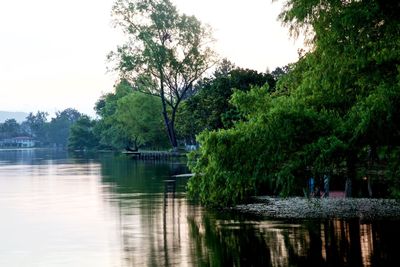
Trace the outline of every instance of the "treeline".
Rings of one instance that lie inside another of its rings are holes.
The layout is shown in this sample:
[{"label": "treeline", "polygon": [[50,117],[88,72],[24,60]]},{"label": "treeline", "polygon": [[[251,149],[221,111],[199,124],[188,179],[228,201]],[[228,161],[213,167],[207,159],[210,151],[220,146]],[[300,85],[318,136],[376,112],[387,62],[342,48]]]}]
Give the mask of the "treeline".
[{"label": "treeline", "polygon": [[[107,149],[151,149],[155,150],[172,148],[163,120],[160,98],[138,91],[126,80],[122,80],[115,87],[114,92],[103,95],[94,106],[98,119],[92,120],[84,115],[72,126],[69,141],[69,149],[80,150]],[[274,91],[277,79],[285,73],[285,68],[278,68],[271,73],[260,73],[254,70],[238,68],[225,59],[219,65],[211,76],[200,80],[183,99],[176,115],[176,134],[179,147],[192,146],[197,147],[196,136],[204,130],[215,130],[231,127],[240,117],[239,111],[229,101],[234,91],[240,91],[244,92],[250,90],[251,86],[263,86],[267,84],[268,90]]]},{"label": "treeline", "polygon": [[55,147],[66,148],[68,143],[69,134],[71,126],[83,115],[75,109],[69,108],[62,111],[56,112],[55,117],[49,121],[48,118],[49,114],[47,112],[39,111],[35,114],[31,112],[22,123],[18,123],[15,119],[7,119],[4,123],[0,123],[0,140],[8,139],[18,137],[30,137],[34,139],[36,143],[36,146],[45,147]]},{"label": "treeline", "polygon": [[[184,146],[197,147],[196,135],[205,130],[213,130],[231,127],[240,117],[239,111],[229,101],[234,89],[246,92],[253,85],[261,86],[267,83],[271,89],[275,88],[277,76],[285,70],[280,69],[272,73],[259,73],[255,71],[236,67],[227,61],[219,62],[211,47],[213,40],[210,29],[194,17],[179,13],[169,0],[148,1],[144,0],[122,0],[115,2],[112,13],[116,24],[126,33],[127,41],[109,54],[108,59],[114,64],[113,69],[119,72],[120,79],[113,92],[102,96],[96,104],[95,109],[99,119],[95,121],[78,121],[71,131],[70,145],[71,149],[89,149],[90,145],[98,148],[119,149],[125,148],[132,149],[144,148],[151,149],[171,149],[176,150]],[[203,78],[208,70],[217,65],[216,71],[209,78]],[[97,141],[86,145],[87,140]],[[91,139],[86,137],[89,133],[93,134]]]}]

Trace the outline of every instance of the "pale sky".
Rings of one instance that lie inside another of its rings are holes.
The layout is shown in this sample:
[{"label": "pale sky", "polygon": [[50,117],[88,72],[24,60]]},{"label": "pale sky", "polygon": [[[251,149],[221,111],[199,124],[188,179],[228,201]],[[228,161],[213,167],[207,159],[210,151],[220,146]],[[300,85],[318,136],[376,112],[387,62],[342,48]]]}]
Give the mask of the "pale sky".
[{"label": "pale sky", "polygon": [[[53,114],[57,111],[71,107],[94,117],[93,107],[96,100],[104,93],[112,91],[117,74],[107,73],[106,55],[118,45],[122,43],[121,31],[112,27],[111,8],[114,0],[0,0],[0,110],[32,112],[39,110]],[[225,57],[240,67],[249,68],[261,71],[271,70],[297,60],[297,50],[301,47],[301,43],[289,38],[288,31],[276,20],[282,4],[266,0],[172,0],[181,12],[198,17],[202,22],[207,23],[213,28],[216,41],[216,50],[220,57]]]}]

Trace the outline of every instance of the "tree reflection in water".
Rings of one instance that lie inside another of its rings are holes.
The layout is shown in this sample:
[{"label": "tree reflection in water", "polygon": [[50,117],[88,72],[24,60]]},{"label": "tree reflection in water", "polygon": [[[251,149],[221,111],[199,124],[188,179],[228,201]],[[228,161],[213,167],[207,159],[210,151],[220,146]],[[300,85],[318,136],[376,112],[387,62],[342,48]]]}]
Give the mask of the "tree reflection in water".
[{"label": "tree reflection in water", "polygon": [[231,220],[229,217],[216,219],[215,213],[204,213],[203,215],[199,214],[189,217],[188,221],[191,238],[193,242],[192,247],[192,255],[197,258],[197,266],[268,266],[271,261],[271,256],[264,239],[261,233],[256,230],[252,224],[239,223],[235,220]]},{"label": "tree reflection in water", "polygon": [[182,173],[181,166],[168,163],[146,163],[123,159],[101,160],[102,170],[102,181],[107,198],[119,219],[119,232],[123,262],[120,266],[271,266],[275,267],[292,266],[344,266],[359,267],[395,266],[400,257],[396,242],[400,235],[400,231],[397,226],[398,221],[376,221],[372,223],[365,223],[358,220],[339,220],[335,219],[320,221],[315,220],[289,221],[264,219],[227,212],[210,211],[188,203],[184,194],[186,181],[167,182],[173,174]]},{"label": "tree reflection in water", "polygon": [[0,163],[2,178],[0,199],[3,218],[1,230],[4,241],[0,250],[0,266],[27,266],[17,261],[30,262],[32,266],[79,266],[101,266],[224,266],[339,266],[364,267],[397,266],[400,261],[400,250],[397,245],[400,235],[399,220],[377,220],[372,223],[358,220],[302,220],[294,221],[274,220],[221,211],[211,211],[189,203],[185,196],[186,179],[172,179],[171,175],[185,172],[184,164],[172,162],[148,162],[134,161],[128,157],[115,157],[111,155],[100,155],[96,158],[82,157],[66,158],[66,154],[44,150],[0,152]]},{"label": "tree reflection in water", "polygon": [[200,221],[198,216],[189,219],[189,227],[192,239],[194,243],[193,255],[201,259],[199,266],[271,266],[275,267],[290,266],[359,266],[367,267],[372,266],[397,266],[396,261],[399,257],[395,241],[400,236],[394,222],[387,222],[362,223],[358,220],[347,220],[303,221],[297,223],[273,221],[249,221],[245,223],[222,218],[218,215],[204,214]]}]

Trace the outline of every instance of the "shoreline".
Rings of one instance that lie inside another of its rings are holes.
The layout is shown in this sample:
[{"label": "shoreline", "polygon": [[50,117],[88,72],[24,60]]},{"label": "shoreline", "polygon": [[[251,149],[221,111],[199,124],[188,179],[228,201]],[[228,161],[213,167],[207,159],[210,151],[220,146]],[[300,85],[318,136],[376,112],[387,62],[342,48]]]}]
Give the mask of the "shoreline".
[{"label": "shoreline", "polygon": [[50,148],[44,147],[17,147],[11,148],[13,147],[8,148],[2,147],[1,149],[0,147],[0,151],[19,151],[36,150],[42,150],[53,149],[57,149],[59,148],[54,148],[48,147]]},{"label": "shoreline", "polygon": [[284,198],[264,196],[255,197],[253,203],[237,205],[231,209],[241,212],[248,213],[268,218],[287,219],[355,219],[368,220],[391,219],[400,219],[400,200],[390,199],[358,198],[316,198],[294,197]]}]

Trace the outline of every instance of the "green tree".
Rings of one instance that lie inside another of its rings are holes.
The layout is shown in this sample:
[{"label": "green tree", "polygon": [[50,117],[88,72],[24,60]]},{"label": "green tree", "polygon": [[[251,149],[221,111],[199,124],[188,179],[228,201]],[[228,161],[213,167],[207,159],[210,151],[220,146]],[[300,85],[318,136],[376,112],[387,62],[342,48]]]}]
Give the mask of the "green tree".
[{"label": "green tree", "polygon": [[49,142],[58,146],[65,147],[67,146],[71,125],[75,123],[75,122],[83,115],[76,110],[71,108],[64,109],[66,110],[56,112],[56,117],[51,120],[49,124],[48,130],[48,134]]},{"label": "green tree", "polygon": [[132,93],[132,88],[126,80],[123,80],[115,86],[115,92],[106,94],[101,97],[96,103],[95,108],[97,114],[100,118],[96,124],[94,130],[95,134],[99,137],[101,145],[105,148],[115,148],[120,149],[129,146],[129,139],[126,133],[124,126],[116,122],[115,114],[117,110],[117,105],[118,100]]},{"label": "green tree", "polygon": [[232,102],[246,119],[235,124],[233,128],[200,134],[201,147],[197,160],[192,165],[192,170],[198,174],[189,181],[189,194],[210,205],[232,205],[251,195],[266,192],[285,195],[301,193],[310,172],[319,173],[339,172],[340,176],[346,175],[346,194],[350,196],[353,181],[372,167],[381,173],[391,183],[390,192],[393,196],[400,195],[398,175],[400,168],[399,152],[400,142],[399,116],[400,92],[400,38],[398,34],[400,27],[398,14],[400,7],[398,1],[366,0],[362,1],[310,0],[289,0],[280,18],[295,32],[306,31],[311,48],[297,63],[289,67],[289,73],[280,79],[276,91],[268,93],[264,90],[256,88],[246,93],[238,92],[232,97]]},{"label": "green tree", "polygon": [[21,134],[21,128],[17,121],[14,119],[6,119],[4,123],[0,123],[0,138],[10,138],[15,137]]},{"label": "green tree", "polygon": [[244,119],[236,123],[232,128],[215,131],[207,131],[200,134],[198,140],[201,145],[198,154],[193,154],[191,160],[191,170],[198,175],[188,181],[189,196],[200,200],[205,205],[234,205],[252,195],[263,194],[284,195],[301,194],[306,185],[307,171],[311,166],[315,172],[322,170],[331,163],[328,159],[335,159],[338,152],[345,148],[344,144],[331,134],[340,126],[340,121],[334,113],[316,111],[294,97],[280,91],[270,93],[267,88],[260,88],[256,87],[247,92],[238,91],[234,93],[231,103],[236,106],[240,114]]},{"label": "green tree", "polygon": [[134,92],[118,100],[115,116],[116,121],[124,131],[130,143],[132,143],[136,149],[141,146],[152,148],[163,148],[167,147],[168,141],[165,134],[165,130],[163,126],[161,114],[161,104],[156,97],[137,92]]},{"label": "green tree", "polygon": [[48,124],[47,120],[48,114],[47,112],[39,111],[38,110],[35,116],[32,112],[27,116],[26,120],[26,124],[30,129],[30,131],[33,137],[43,145],[46,145],[48,142]]},{"label": "green tree", "polygon": [[209,28],[204,26],[193,16],[180,15],[169,0],[117,0],[113,8],[113,12],[117,25],[121,27],[129,39],[125,45],[119,47],[116,52],[111,53],[109,57],[117,62],[117,68],[121,73],[122,77],[130,81],[135,89],[150,94],[160,96],[162,107],[162,115],[171,145],[176,148],[178,144],[176,136],[175,123],[178,107],[188,91],[190,91],[194,84],[214,63],[214,54],[210,48],[211,36]]},{"label": "green tree", "polygon": [[238,68],[228,61],[224,60],[211,77],[203,79],[195,86],[195,94],[183,101],[183,105],[178,114],[177,127],[179,135],[193,143],[195,136],[204,130],[214,130],[224,128],[228,128],[232,126],[234,122],[240,119],[239,114],[234,106],[228,102],[235,90],[244,91],[248,91],[251,86],[261,86],[268,84],[267,91],[275,91],[276,81],[272,74],[260,73],[254,70]]},{"label": "green tree", "polygon": [[167,138],[163,126],[161,113],[162,109],[160,101],[157,97],[136,91],[132,91],[130,84],[126,80],[122,80],[115,88],[115,92],[106,94],[97,101],[95,109],[100,118],[94,128],[94,133],[98,135],[101,143],[104,147],[110,147],[115,149],[144,147],[151,148],[166,148]]},{"label": "green tree", "polygon": [[87,115],[82,115],[76,121],[70,128],[70,134],[68,140],[68,148],[71,150],[91,150],[95,149],[99,147],[99,141],[98,137],[95,133],[94,130],[96,123],[93,119],[92,121]]},{"label": "green tree", "polygon": [[[342,121],[341,131],[335,135],[348,146],[344,156],[347,168],[348,186],[356,176],[356,166],[363,163],[364,151],[369,151],[369,161],[377,159],[377,151],[388,146],[392,148],[399,145],[399,86],[400,38],[398,34],[400,27],[400,20],[397,14],[400,10],[400,5],[398,1],[365,0],[361,1],[336,1],[332,0],[316,1],[293,0],[288,2],[286,8],[281,15],[281,19],[295,31],[307,30],[312,38],[313,50],[307,55],[308,67],[300,74],[301,82],[297,88],[297,93],[306,100],[308,105],[317,110],[330,110],[338,113]],[[351,191],[347,189],[347,194],[351,196]]]}]

